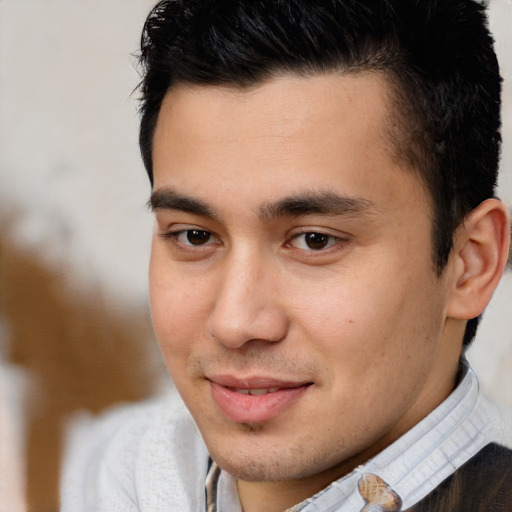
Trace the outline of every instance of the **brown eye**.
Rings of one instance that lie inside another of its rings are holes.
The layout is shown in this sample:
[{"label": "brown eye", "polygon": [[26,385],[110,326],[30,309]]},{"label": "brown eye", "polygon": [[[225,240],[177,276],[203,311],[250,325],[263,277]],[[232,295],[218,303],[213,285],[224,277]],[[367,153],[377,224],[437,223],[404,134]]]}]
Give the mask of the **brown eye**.
[{"label": "brown eye", "polygon": [[321,251],[329,248],[337,244],[342,241],[340,238],[323,232],[304,232],[294,236],[289,243],[292,247],[306,251],[314,252],[315,251]]},{"label": "brown eye", "polygon": [[328,245],[331,238],[333,238],[328,235],[323,233],[317,233],[314,232],[310,233],[305,233],[304,235],[306,244],[308,248],[315,250],[319,250],[324,249]]},{"label": "brown eye", "polygon": [[211,237],[211,233],[207,231],[201,230],[188,230],[183,233],[187,236],[186,237],[188,244],[193,245],[201,245],[205,244],[209,242]]},{"label": "brown eye", "polygon": [[[209,231],[201,229],[181,229],[183,230],[170,231],[165,233],[161,233],[160,236],[165,240],[171,241],[175,247],[180,248],[184,250],[191,250],[195,247],[201,248],[202,247],[217,246],[221,245],[220,239]],[[183,245],[187,247],[187,249],[183,249]]]}]

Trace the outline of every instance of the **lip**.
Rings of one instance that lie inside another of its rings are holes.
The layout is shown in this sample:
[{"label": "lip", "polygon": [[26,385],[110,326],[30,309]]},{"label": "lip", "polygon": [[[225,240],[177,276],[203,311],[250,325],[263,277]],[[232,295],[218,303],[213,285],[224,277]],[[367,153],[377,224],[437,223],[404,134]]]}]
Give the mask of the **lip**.
[{"label": "lip", "polygon": [[[312,383],[308,381],[300,382],[287,381],[268,377],[261,377],[239,378],[228,375],[218,375],[209,378],[211,393],[214,402],[220,411],[227,419],[236,423],[255,424],[271,420],[280,414],[307,392]],[[256,395],[246,394],[238,390],[252,390],[255,389],[272,389],[269,393]]]}]

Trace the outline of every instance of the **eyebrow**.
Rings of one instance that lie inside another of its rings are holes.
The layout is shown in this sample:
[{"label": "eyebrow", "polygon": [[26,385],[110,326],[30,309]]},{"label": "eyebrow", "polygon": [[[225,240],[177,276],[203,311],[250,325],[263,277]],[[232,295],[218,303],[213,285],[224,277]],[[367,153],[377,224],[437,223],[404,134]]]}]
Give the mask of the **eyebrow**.
[{"label": "eyebrow", "polygon": [[[341,196],[332,192],[312,191],[289,196],[276,202],[264,204],[260,209],[259,216],[264,220],[269,221],[284,217],[296,217],[314,214],[337,216],[346,215],[366,214],[377,211],[375,204],[368,200],[360,197]],[[219,217],[214,208],[207,203],[199,199],[184,195],[172,189],[163,188],[153,192],[147,205],[153,212],[161,210],[175,210],[215,219]]]},{"label": "eyebrow", "polygon": [[181,194],[171,189],[165,188],[153,192],[148,202],[148,206],[153,212],[161,210],[176,210],[207,217],[216,218],[217,215],[214,209],[206,203],[198,199]]},{"label": "eyebrow", "polygon": [[364,214],[377,211],[375,204],[366,199],[358,197],[343,196],[330,192],[318,192],[315,191],[287,197],[275,203],[269,203],[263,206],[260,211],[260,216],[266,220],[272,220],[280,217],[291,216],[301,216],[313,214],[328,215],[336,216],[343,215],[347,215]]}]

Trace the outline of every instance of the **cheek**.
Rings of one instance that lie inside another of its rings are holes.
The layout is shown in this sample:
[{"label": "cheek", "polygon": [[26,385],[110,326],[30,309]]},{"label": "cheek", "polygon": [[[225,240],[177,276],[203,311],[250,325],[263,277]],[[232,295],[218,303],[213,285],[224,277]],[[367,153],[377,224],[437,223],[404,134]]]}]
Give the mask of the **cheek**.
[{"label": "cheek", "polygon": [[[151,258],[149,276],[150,305],[153,324],[158,341],[162,348],[170,347],[175,351],[181,351],[192,345],[193,339],[197,337],[197,329],[206,324],[201,320],[207,315],[209,295],[205,281],[198,279],[189,279],[170,264],[154,249]],[[193,332],[196,336],[192,337]]]},{"label": "cheek", "polygon": [[313,334],[317,332],[319,336],[331,333],[334,339],[341,337],[348,343],[360,344],[361,337],[365,337],[365,344],[371,343],[375,336],[370,336],[373,331],[385,332],[388,328],[392,328],[407,299],[407,291],[397,279],[393,280],[386,274],[381,276],[371,269],[367,272],[351,272],[335,274],[319,283],[298,283],[288,290],[293,290],[292,308],[295,312],[295,319]]},{"label": "cheek", "polygon": [[[358,373],[358,375],[375,371],[380,374],[394,374],[400,361],[409,364],[417,352],[427,357],[426,351],[434,351],[442,322],[442,313],[440,309],[435,311],[426,306],[434,300],[435,288],[417,278],[420,273],[415,274],[388,261],[381,268],[369,267],[367,272],[353,272],[327,282],[315,289],[310,286],[307,293],[300,286],[296,286],[294,309],[295,320],[320,353],[328,353],[331,362],[338,361],[348,369],[343,375]],[[421,357],[415,357],[416,362],[421,365]]]},{"label": "cheek", "polygon": [[201,315],[200,293],[197,297],[190,288],[189,284],[184,282],[176,275],[160,270],[152,261],[150,275],[150,291],[151,313],[155,334],[168,370],[179,393],[189,401],[193,399],[189,396],[187,383],[190,378],[190,367],[199,350],[198,345],[203,337],[198,330],[203,324],[200,319]]}]

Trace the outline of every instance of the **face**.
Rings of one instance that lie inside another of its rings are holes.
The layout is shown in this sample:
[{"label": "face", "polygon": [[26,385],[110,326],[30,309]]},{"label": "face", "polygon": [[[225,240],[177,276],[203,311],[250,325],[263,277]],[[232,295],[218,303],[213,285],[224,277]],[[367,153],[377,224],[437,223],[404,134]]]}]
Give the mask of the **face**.
[{"label": "face", "polygon": [[151,307],[156,334],[172,378],[195,419],[214,460],[241,480],[289,480],[319,477],[327,483],[386,446],[430,412],[451,391],[458,353],[450,348],[446,333],[446,313],[450,296],[450,264],[441,278],[437,278],[431,257],[431,204],[416,174],[396,161],[386,136],[388,90],[384,79],[375,74],[280,77],[250,89],[193,86],[171,89],[163,102],[154,139],[154,188],[152,203],[156,218],[150,272]]}]

